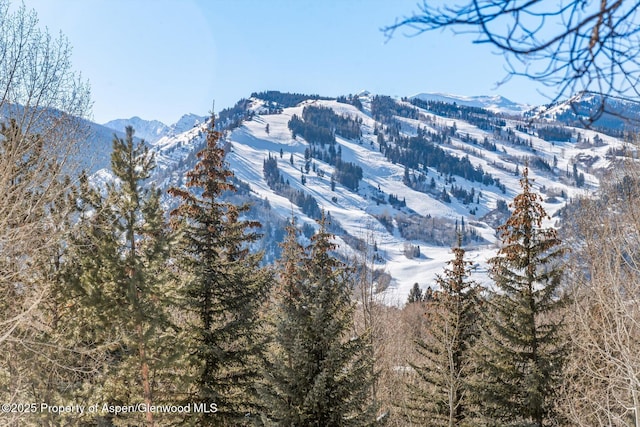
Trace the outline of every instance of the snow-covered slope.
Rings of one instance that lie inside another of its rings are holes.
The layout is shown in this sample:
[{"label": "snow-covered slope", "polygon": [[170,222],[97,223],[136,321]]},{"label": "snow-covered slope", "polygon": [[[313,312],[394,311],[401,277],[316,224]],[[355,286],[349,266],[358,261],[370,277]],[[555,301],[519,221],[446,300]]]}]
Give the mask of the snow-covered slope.
[{"label": "snow-covered slope", "polygon": [[[66,117],[63,121],[71,120],[68,134],[65,134],[64,138],[71,138],[79,144],[69,153],[71,157],[67,165],[72,171],[83,170],[91,174],[103,168],[108,168],[110,164],[110,158],[114,134],[121,138],[125,135],[121,132],[116,132],[112,129],[83,118],[76,117],[72,119]],[[0,123],[5,124],[9,117],[22,117],[25,113],[22,105],[3,103],[0,109]],[[57,110],[47,110],[36,116],[27,115],[23,117],[30,117],[29,120],[33,120],[31,131],[39,132],[37,120],[43,120],[48,123],[53,119],[57,120],[65,115]]]},{"label": "snow-covered slope", "polygon": [[124,138],[124,132],[116,131],[108,127],[88,121],[83,121],[86,127],[87,137],[84,146],[75,154],[76,160],[80,167],[91,173],[95,172],[102,169],[108,169],[110,166],[110,160],[114,137]]},{"label": "snow-covered slope", "polygon": [[[455,107],[455,115],[444,108],[432,111],[386,97],[394,108],[381,114],[379,98],[364,91],[346,103],[329,100],[310,99],[288,103],[286,97],[279,101],[253,98],[232,110],[233,117],[245,117],[227,131],[224,143],[228,151],[227,162],[237,178],[243,182],[253,200],[268,201],[269,217],[287,219],[293,211],[301,225],[315,226],[314,215],[305,204],[311,197],[330,216],[343,254],[350,257],[363,242],[367,242],[377,268],[393,277],[387,291],[387,301],[402,303],[415,281],[423,288],[434,285],[434,279],[452,256],[450,248],[456,242],[458,233],[463,233],[469,258],[476,266],[476,280],[486,281],[486,260],[495,253],[496,229],[508,215],[504,208],[519,191],[519,173],[528,163],[535,189],[541,193],[548,213],[553,216],[573,197],[597,189],[600,175],[609,166],[613,155],[625,145],[619,139],[590,130],[562,126],[565,138],[553,139],[556,125],[546,121],[535,124],[512,117],[465,111]],[[162,187],[184,184],[184,173],[195,164],[195,153],[203,147],[207,124],[202,117],[190,117],[181,126],[173,126],[175,133],[166,135],[152,144],[158,165],[154,181]],[[360,132],[356,137],[344,138],[333,124],[327,132],[335,134],[335,148],[343,165],[350,162],[362,170],[362,178],[355,189],[333,178],[339,174],[337,163],[321,154],[329,148],[306,140],[301,132],[294,136],[289,124],[304,117],[305,108],[315,108],[357,124]],[[412,144],[432,146],[431,159],[402,156]],[[275,186],[265,178],[264,165],[268,159],[277,166],[281,184]],[[510,105],[506,101],[495,99],[495,105]],[[557,225],[555,217],[548,224]],[[444,160],[433,161],[435,155]],[[466,169],[454,168],[466,164]]]},{"label": "snow-covered slope", "polygon": [[[451,257],[450,245],[455,243],[456,229],[471,235],[466,244],[470,259],[476,264],[481,282],[487,259],[494,253],[496,240],[495,228],[507,214],[496,209],[512,199],[519,191],[519,173],[528,161],[536,188],[544,195],[546,208],[552,216],[573,196],[596,189],[600,171],[608,166],[610,150],[622,147],[623,143],[612,137],[583,129],[567,128],[573,137],[568,141],[547,141],[537,136],[539,131],[513,118],[488,131],[464,120],[456,120],[419,108],[417,118],[397,116],[393,119],[403,136],[416,136],[418,131],[449,135],[448,140],[433,143],[452,157],[468,159],[472,165],[495,179],[498,184],[487,184],[449,173],[436,166],[413,168],[390,160],[382,151],[377,133],[390,134],[389,125],[374,119],[372,113],[372,96],[364,92],[358,97],[362,110],[353,105],[327,100],[307,100],[295,106],[282,108],[275,114],[267,114],[264,100],[252,99],[244,122],[228,134],[225,142],[231,145],[227,160],[236,177],[247,184],[257,198],[268,200],[273,211],[284,219],[294,213],[302,224],[314,224],[314,219],[282,192],[272,189],[265,178],[263,167],[265,159],[274,158],[283,182],[288,182],[290,190],[311,196],[344,232],[338,238],[345,253],[353,253],[357,240],[375,241],[377,267],[388,272],[393,278],[389,291],[391,297],[402,301],[415,281],[423,287],[432,286],[434,277]],[[338,183],[332,190],[332,177],[337,166],[319,158],[306,159],[311,144],[299,135],[294,138],[288,125],[294,116],[303,117],[304,108],[309,106],[329,108],[336,114],[360,122],[361,136],[352,140],[336,135],[342,161],[352,163],[362,168],[362,179],[356,191]],[[177,161],[187,166],[190,150],[202,143],[204,125],[172,137],[165,137],[154,145],[166,183],[182,173],[171,168]],[[412,179],[423,177],[434,182],[428,191],[406,185],[406,174]],[[453,189],[475,194],[474,201],[464,201],[453,196]],[[419,256],[407,256],[410,246],[419,247]],[[577,187],[574,173],[582,174],[584,185]],[[391,197],[401,200],[405,207],[389,203]],[[442,199],[443,190],[451,195],[449,202]],[[389,147],[397,145],[387,135]],[[407,233],[412,226],[422,232]]]},{"label": "snow-covered slope", "polygon": [[[381,260],[377,266],[387,271],[394,279],[391,290],[392,299],[403,299],[415,281],[426,286],[449,258],[448,247],[429,248],[427,244],[418,241],[409,242],[401,237],[397,230],[389,231],[375,216],[387,216],[393,218],[403,211],[372,200],[378,194],[395,194],[406,199],[407,207],[404,212],[414,211],[424,215],[454,219],[461,218],[459,206],[449,206],[427,195],[413,191],[402,184],[403,166],[390,164],[370,143],[373,138],[374,122],[355,109],[332,101],[318,101],[322,105],[331,107],[344,114],[351,114],[365,119],[363,143],[337,138],[342,150],[344,160],[356,163],[362,167],[364,176],[360,191],[356,192],[338,184],[332,192],[330,180],[335,167],[321,161],[315,160],[317,170],[325,171],[323,177],[315,173],[306,174],[306,183],[302,186],[300,168],[305,165],[304,153],[309,144],[299,138],[293,139],[286,125],[294,113],[301,116],[303,107],[288,108],[278,115],[258,116],[235,131],[228,138],[233,148],[226,159],[238,178],[248,183],[259,197],[268,199],[273,209],[286,218],[293,212],[304,222],[312,224],[313,220],[305,215],[301,209],[286,198],[275,194],[269,187],[263,175],[261,164],[270,155],[275,156],[284,179],[290,182],[292,187],[313,196],[321,208],[330,213],[333,221],[337,221],[350,236],[362,239],[373,239]],[[421,256],[410,260],[403,254],[406,243],[421,246]],[[350,249],[342,238],[341,247],[350,253]],[[473,259],[478,259],[480,252],[471,253]],[[264,131],[269,124],[269,135]],[[293,165],[289,161],[293,155]],[[284,154],[280,157],[280,148]]]},{"label": "snow-covered slope", "polygon": [[530,106],[516,103],[499,95],[489,96],[465,96],[440,93],[420,93],[409,98],[411,99],[415,98],[427,101],[433,101],[449,103],[455,103],[466,106],[482,108],[498,113],[502,113],[512,115],[520,115],[531,108]]},{"label": "snow-covered slope", "polygon": [[616,98],[607,98],[591,93],[579,93],[569,99],[543,106],[533,108],[525,113],[525,117],[553,121],[569,125],[578,125],[587,124],[591,127],[601,130],[606,133],[619,135],[625,132],[637,133],[640,129],[640,102]]}]

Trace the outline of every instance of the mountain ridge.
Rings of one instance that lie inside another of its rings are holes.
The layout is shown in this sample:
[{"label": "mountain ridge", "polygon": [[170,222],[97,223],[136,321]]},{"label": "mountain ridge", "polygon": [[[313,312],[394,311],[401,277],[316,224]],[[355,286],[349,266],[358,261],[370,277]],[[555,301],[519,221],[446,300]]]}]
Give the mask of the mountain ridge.
[{"label": "mountain ridge", "polygon": [[455,103],[467,106],[474,107],[483,108],[496,113],[502,113],[512,115],[520,115],[532,108],[530,105],[517,103],[506,98],[500,95],[493,95],[467,96],[436,92],[434,93],[419,93],[408,98],[411,99],[420,99],[426,101],[433,101],[449,103]]},{"label": "mountain ridge", "polygon": [[149,120],[143,119],[138,116],[134,116],[127,119],[113,119],[101,125],[106,127],[124,133],[126,126],[132,126],[135,131],[135,136],[146,141],[147,143],[152,145],[164,137],[170,136],[174,136],[187,131],[197,125],[205,121],[206,117],[197,115],[193,113],[188,113],[181,116],[174,124],[167,125],[160,121],[155,119]]},{"label": "mountain ridge", "polygon": [[[330,215],[344,257],[354,256],[364,243],[377,269],[389,273],[390,282],[380,286],[393,303],[401,303],[415,281],[423,288],[433,285],[435,277],[451,257],[450,247],[455,244],[457,233],[463,233],[470,258],[480,273],[487,270],[486,259],[495,253],[496,228],[508,215],[507,205],[519,191],[520,172],[528,163],[536,190],[543,196],[545,209],[553,216],[574,197],[597,189],[599,179],[625,144],[622,140],[596,131],[567,126],[547,120],[535,123],[528,120],[441,100],[431,104],[423,99],[397,99],[365,92],[337,99],[310,97],[299,102],[301,95],[269,91],[240,101],[235,107],[221,111],[218,116],[225,127],[226,160],[241,190],[238,196],[255,203],[254,216],[265,224],[262,248],[268,248],[267,259],[271,261],[277,256],[277,240],[282,237],[281,226],[293,213],[307,230],[315,228],[315,220],[320,209]],[[184,185],[183,175],[196,162],[195,153],[204,146],[207,122],[203,121],[180,133],[163,137],[152,145],[159,166],[153,179],[160,188]],[[362,174],[355,182],[350,174],[358,171]],[[556,225],[557,217],[548,224]]]}]

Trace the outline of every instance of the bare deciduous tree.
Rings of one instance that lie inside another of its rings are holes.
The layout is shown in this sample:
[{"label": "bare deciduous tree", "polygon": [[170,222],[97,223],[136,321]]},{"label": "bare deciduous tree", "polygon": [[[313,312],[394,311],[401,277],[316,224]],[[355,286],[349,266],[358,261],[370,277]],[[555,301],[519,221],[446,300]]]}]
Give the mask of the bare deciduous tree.
[{"label": "bare deciduous tree", "polygon": [[48,292],[48,280],[34,273],[34,268],[60,239],[57,224],[66,214],[51,207],[68,191],[69,181],[66,177],[73,169],[74,151],[86,135],[80,117],[87,116],[90,106],[89,88],[71,68],[69,43],[64,37],[53,38],[44,30],[39,29],[36,13],[22,6],[13,11],[8,0],[0,0],[0,122],[3,126],[0,142],[0,281],[4,309],[0,313],[0,342],[6,340],[35,310]]},{"label": "bare deciduous tree", "polygon": [[537,0],[469,0],[461,3],[446,3],[442,6],[432,6],[430,2],[424,1],[418,5],[419,10],[382,29],[389,38],[400,28],[410,29],[409,35],[416,35],[431,31],[449,28],[455,31],[477,35],[475,43],[491,44],[505,55],[508,73],[503,82],[514,76],[524,76],[551,88],[553,101],[572,97],[579,93],[590,92],[601,95],[598,108],[592,112],[589,122],[593,122],[606,111],[605,97],[618,97],[637,101],[640,96],[640,26],[638,18],[640,3],[634,1],[612,0],[591,1],[579,0],[564,0],[557,2]]},{"label": "bare deciduous tree", "polygon": [[637,207],[640,196],[640,174],[637,165],[616,168],[618,173],[604,184],[599,199],[586,199],[579,202],[580,215],[575,215],[575,233],[574,268],[571,277],[574,296],[574,303],[568,317],[571,322],[572,353],[570,357],[561,407],[567,417],[573,424],[581,426],[640,426],[640,261],[638,255],[640,248],[640,212]]},{"label": "bare deciduous tree", "polygon": [[389,387],[393,381],[389,377],[392,372],[392,367],[389,362],[388,333],[391,328],[389,316],[390,310],[386,307],[385,294],[381,290],[380,278],[384,276],[382,268],[377,265],[376,258],[374,225],[370,223],[365,225],[366,232],[359,241],[359,245],[353,258],[347,262],[352,266],[354,275],[354,296],[357,302],[357,308],[354,318],[354,328],[357,335],[366,337],[371,347],[373,360],[371,367],[371,374],[375,379],[372,383],[369,397],[378,411],[378,416],[386,419],[389,415],[394,390]]}]

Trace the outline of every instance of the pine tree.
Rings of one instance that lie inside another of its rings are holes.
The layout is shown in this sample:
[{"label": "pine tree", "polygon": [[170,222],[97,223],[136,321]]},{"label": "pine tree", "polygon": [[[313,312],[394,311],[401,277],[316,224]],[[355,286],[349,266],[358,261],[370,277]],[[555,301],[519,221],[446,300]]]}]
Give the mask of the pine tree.
[{"label": "pine tree", "polygon": [[345,266],[329,253],[335,249],[323,217],[318,233],[314,235],[310,246],[305,249],[297,242],[297,231],[294,225],[290,225],[279,265],[280,283],[275,319],[278,319],[270,363],[265,373],[266,383],[263,392],[265,402],[270,409],[267,422],[275,425],[316,426],[344,426],[373,425],[375,421],[375,409],[370,399],[373,381],[371,365],[373,361],[369,340],[364,336],[351,336],[354,306],[351,299],[351,290],[348,272]]},{"label": "pine tree", "polygon": [[197,425],[241,425],[250,421],[260,409],[257,405],[255,387],[264,346],[259,313],[265,299],[270,277],[259,265],[262,254],[249,252],[249,245],[260,237],[253,229],[261,225],[257,222],[240,220],[240,215],[248,210],[248,206],[237,206],[222,200],[223,193],[236,190],[231,181],[233,174],[224,164],[224,151],[218,144],[221,134],[214,130],[214,116],[207,131],[207,145],[198,155],[199,161],[187,175],[187,189],[171,188],[168,193],[177,198],[180,204],[171,214],[173,226],[181,232],[180,265],[185,273],[183,295],[187,318],[186,335],[189,372],[188,376],[189,394],[185,403],[198,402],[217,406],[217,413],[190,415],[188,421]]},{"label": "pine tree", "polygon": [[[123,337],[114,305],[115,289],[113,278],[119,273],[120,262],[117,237],[111,226],[116,220],[114,213],[104,205],[105,200],[98,191],[90,186],[87,174],[81,172],[77,196],[74,200],[77,222],[72,228],[64,250],[58,258],[61,262],[61,278],[54,288],[55,296],[50,308],[56,313],[56,333],[60,342],[72,343],[65,352],[65,356],[77,356],[75,370],[77,377],[73,383],[82,385],[66,390],[69,404],[91,405],[96,398],[109,402],[103,386],[109,376],[109,369],[117,364],[117,347],[122,343]],[[118,300],[119,308],[124,301]],[[90,418],[81,417],[84,422]]]},{"label": "pine tree", "polygon": [[478,335],[478,285],[469,279],[471,272],[471,262],[465,260],[465,251],[461,246],[461,235],[457,247],[453,248],[454,259],[448,262],[443,276],[437,276],[436,283],[440,288],[427,303],[427,327],[425,339],[416,342],[416,350],[423,362],[411,365],[418,376],[418,383],[409,383],[409,389],[413,392],[412,405],[412,419],[432,426],[452,426],[474,425],[469,419],[468,402],[469,382],[472,372],[471,349]]},{"label": "pine tree", "polygon": [[407,304],[410,304],[415,302],[419,302],[423,301],[423,294],[421,289],[418,283],[416,281],[413,286],[409,293],[407,300]]},{"label": "pine tree", "polygon": [[542,221],[548,217],[540,203],[541,197],[533,191],[528,175],[528,168],[524,168],[521,181],[522,192],[515,197],[513,204],[514,211],[506,223],[499,228],[502,245],[496,256],[490,260],[490,276],[495,281],[496,289],[489,293],[488,303],[491,308],[483,322],[482,335],[476,354],[481,375],[474,390],[479,403],[479,412],[487,422],[508,425],[528,425],[540,427],[554,424],[554,401],[557,394],[563,362],[564,350],[561,335],[561,321],[557,319],[557,309],[565,302],[560,292],[562,269],[560,264],[564,251],[554,229],[542,227]]},{"label": "pine tree", "polygon": [[269,412],[272,421],[276,420],[282,425],[295,425],[299,424],[300,417],[294,406],[302,400],[300,384],[305,383],[305,373],[296,369],[294,356],[302,352],[302,344],[297,338],[299,324],[296,323],[301,317],[303,308],[300,304],[303,282],[304,268],[307,261],[305,251],[298,241],[299,230],[295,226],[295,217],[286,229],[285,241],[281,244],[282,250],[278,265],[279,278],[277,287],[274,293],[277,305],[274,311],[274,339],[270,346],[269,352],[272,356],[268,362],[264,371],[265,383],[260,391]]},{"label": "pine tree", "polygon": [[[80,205],[80,220],[72,244],[75,261],[69,273],[70,300],[83,315],[78,340],[103,352],[104,369],[94,380],[93,389],[89,392],[108,404],[125,405],[141,401],[149,406],[169,399],[161,394],[167,390],[167,379],[170,375],[167,366],[174,354],[169,344],[174,344],[172,334],[173,326],[169,317],[172,289],[168,262],[171,239],[160,204],[160,193],[156,190],[142,186],[154,167],[153,158],[144,142],[134,143],[133,128],[127,126],[125,139],[114,138],[111,162],[112,170],[118,181],[107,184],[106,197],[90,188],[85,178],[81,184]],[[143,414],[130,414],[117,417],[106,415],[113,424],[137,422],[153,426],[155,422],[153,412],[148,411]]]}]

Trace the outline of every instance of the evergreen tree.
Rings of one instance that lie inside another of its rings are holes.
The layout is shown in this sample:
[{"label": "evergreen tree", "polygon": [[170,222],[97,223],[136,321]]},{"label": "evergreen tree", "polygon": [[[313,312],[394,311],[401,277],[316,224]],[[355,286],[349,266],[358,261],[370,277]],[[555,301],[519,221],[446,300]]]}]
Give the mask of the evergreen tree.
[{"label": "evergreen tree", "polygon": [[[122,368],[128,363],[128,357],[134,351],[126,345],[133,333],[126,324],[130,315],[125,278],[127,274],[122,259],[121,236],[115,225],[120,220],[113,206],[115,194],[110,193],[104,198],[98,190],[91,187],[86,176],[82,173],[77,206],[79,220],[70,239],[69,256],[71,260],[66,269],[66,286],[59,287],[63,304],[72,307],[62,321],[66,325],[73,325],[68,332],[76,341],[75,349],[84,349],[95,369],[86,369],[81,385],[73,393],[73,402],[89,406],[96,399],[109,404],[127,404],[132,397],[139,398],[141,394],[140,389],[126,385],[127,380],[138,386],[137,375],[131,380]],[[118,422],[111,414],[94,414],[89,421],[110,425]]]},{"label": "evergreen tree", "polygon": [[420,288],[418,283],[416,281],[413,286],[409,293],[407,300],[407,304],[410,304],[415,302],[419,302],[423,301],[423,294],[421,289]]},{"label": "evergreen tree", "polygon": [[180,204],[171,214],[173,224],[181,233],[180,265],[185,274],[183,295],[187,316],[186,335],[189,372],[186,378],[190,386],[186,403],[197,402],[218,406],[215,414],[201,413],[189,416],[188,421],[197,425],[244,425],[258,410],[255,392],[259,363],[264,346],[261,330],[259,312],[265,298],[270,276],[259,266],[262,254],[249,252],[249,245],[260,237],[254,230],[260,223],[240,220],[240,215],[248,210],[248,206],[237,206],[222,200],[223,193],[236,190],[231,181],[233,174],[224,163],[224,151],[218,144],[221,134],[214,130],[214,116],[207,131],[207,145],[198,155],[199,161],[187,175],[187,189],[171,188],[168,192],[178,199]]},{"label": "evergreen tree", "polygon": [[302,353],[302,344],[297,338],[297,319],[301,318],[303,308],[300,304],[306,254],[304,248],[298,242],[299,229],[295,226],[295,217],[286,229],[287,233],[284,241],[281,245],[282,250],[278,265],[279,278],[277,287],[274,292],[277,306],[274,311],[274,339],[270,346],[269,352],[272,356],[268,362],[264,373],[265,381],[261,393],[266,405],[270,408],[271,421],[277,420],[282,425],[296,425],[300,417],[294,405],[299,403],[303,397],[298,392],[302,390],[301,385],[305,383],[306,373],[296,369],[294,355]]},{"label": "evergreen tree", "polygon": [[556,314],[564,299],[559,292],[562,272],[561,263],[564,251],[554,229],[542,227],[542,221],[548,217],[540,203],[541,197],[533,191],[528,175],[528,168],[524,168],[521,181],[522,192],[515,198],[512,206],[514,210],[507,222],[499,228],[502,244],[495,258],[490,259],[490,275],[498,289],[489,293],[488,303],[491,307],[483,323],[482,336],[476,353],[481,374],[474,389],[479,403],[479,412],[489,424],[538,426],[555,425],[554,402],[557,396],[564,355],[563,343],[561,337],[561,323]]},{"label": "evergreen tree", "polygon": [[375,408],[371,401],[372,373],[372,355],[369,341],[366,336],[351,337],[354,306],[352,302],[349,275],[344,265],[329,253],[335,249],[323,218],[320,222],[320,229],[312,238],[311,245],[305,249],[297,242],[297,231],[294,225],[290,225],[279,265],[280,281],[275,317],[278,321],[269,366],[265,373],[266,381],[264,392],[265,402],[270,409],[267,423],[285,426],[347,426],[370,425],[375,424]]},{"label": "evergreen tree", "polygon": [[475,282],[469,279],[471,271],[471,262],[464,260],[465,251],[461,246],[461,235],[457,247],[453,248],[454,259],[448,262],[443,275],[437,277],[436,282],[440,289],[427,302],[427,329],[425,338],[416,342],[416,350],[423,362],[412,365],[418,376],[418,383],[408,385],[412,393],[411,418],[418,422],[434,426],[452,426],[474,425],[469,419],[468,402],[469,382],[472,372],[470,351],[478,335],[477,312],[479,288]]},{"label": "evergreen tree", "polygon": [[[69,272],[68,298],[78,312],[83,313],[80,323],[79,340],[86,346],[93,346],[103,365],[102,372],[87,382],[94,387],[84,391],[110,404],[125,405],[141,401],[147,405],[153,405],[170,399],[166,394],[171,375],[167,367],[174,353],[173,328],[169,314],[171,305],[172,283],[168,261],[171,239],[160,204],[160,195],[157,190],[142,186],[154,167],[154,159],[144,142],[133,143],[134,128],[126,127],[126,139],[114,138],[111,162],[112,170],[118,181],[107,184],[106,197],[89,187],[85,177],[81,182],[80,203],[80,219],[72,244],[72,255],[75,261]],[[149,412],[107,417],[114,424],[137,422],[146,425],[155,425],[154,414]]]},{"label": "evergreen tree", "polygon": [[[127,330],[127,343],[132,351],[132,365],[137,366],[143,401],[148,405],[154,404],[152,377],[154,369],[153,361],[158,360],[153,353],[153,346],[163,347],[167,342],[162,343],[157,340],[169,326],[166,302],[167,291],[165,277],[168,264],[170,240],[159,201],[160,194],[157,190],[144,188],[142,184],[150,175],[156,164],[144,141],[135,144],[133,140],[134,130],[130,126],[126,128],[126,139],[115,138],[111,160],[112,172],[120,180],[120,184],[108,184],[107,190],[117,214],[117,221],[114,226],[123,243],[119,249],[125,274],[115,278],[121,288],[120,296],[125,296],[125,312],[124,325]],[[149,411],[145,413],[145,424],[153,426],[153,413]]]}]

